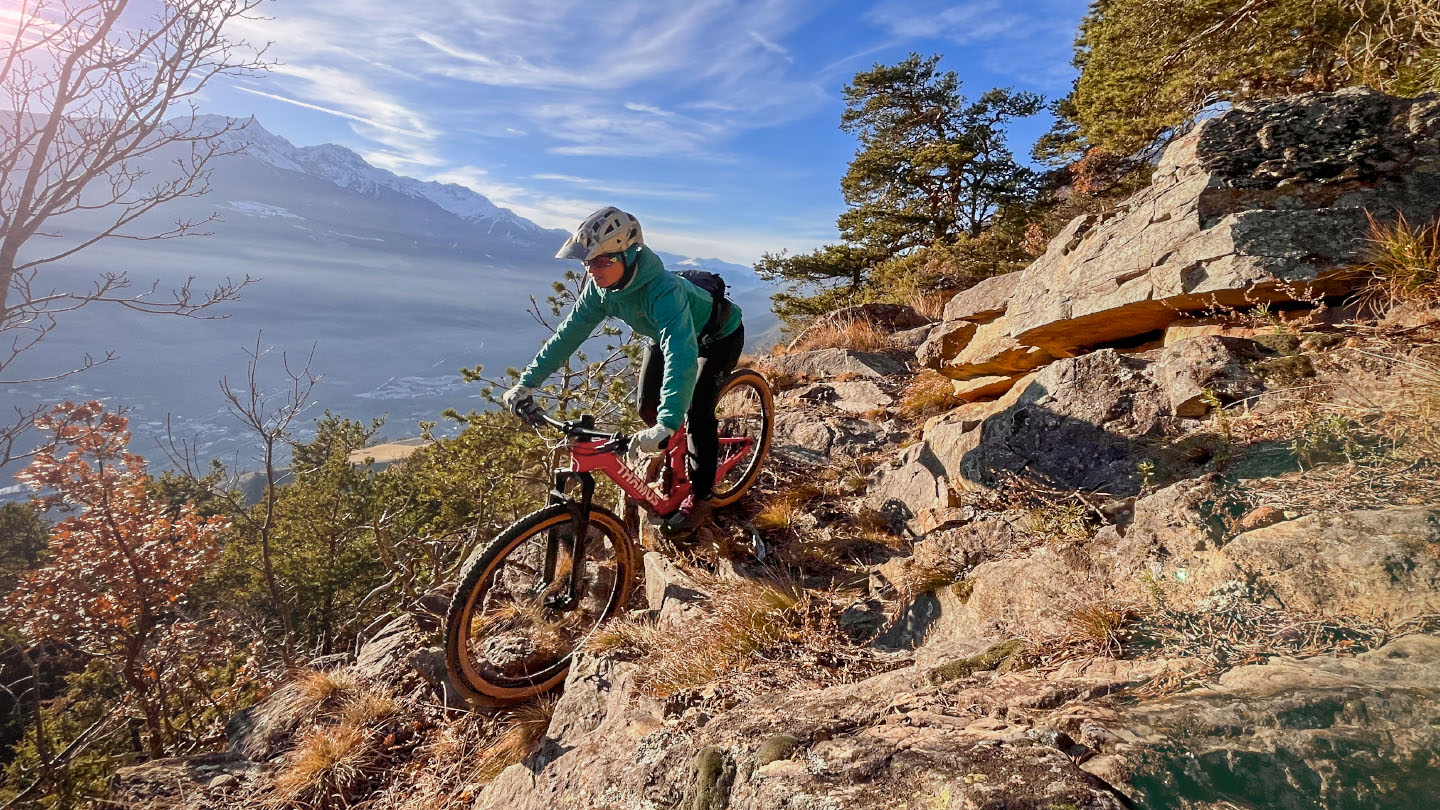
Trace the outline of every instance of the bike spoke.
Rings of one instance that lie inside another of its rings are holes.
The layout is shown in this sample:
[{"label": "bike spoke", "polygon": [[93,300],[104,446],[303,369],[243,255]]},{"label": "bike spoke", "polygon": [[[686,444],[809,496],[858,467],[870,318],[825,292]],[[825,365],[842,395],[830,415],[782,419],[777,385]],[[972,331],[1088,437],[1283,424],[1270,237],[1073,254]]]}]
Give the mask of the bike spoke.
[{"label": "bike spoke", "polygon": [[[543,577],[547,532],[539,532],[506,555],[491,576],[489,589],[473,611],[467,636],[469,661],[479,675],[490,682],[527,682],[563,662],[602,617],[615,585],[614,544],[592,525],[590,530],[585,561],[578,572],[569,553],[568,525],[561,535],[561,547],[553,579],[547,583]],[[561,610],[575,572],[582,578],[578,602]]]}]

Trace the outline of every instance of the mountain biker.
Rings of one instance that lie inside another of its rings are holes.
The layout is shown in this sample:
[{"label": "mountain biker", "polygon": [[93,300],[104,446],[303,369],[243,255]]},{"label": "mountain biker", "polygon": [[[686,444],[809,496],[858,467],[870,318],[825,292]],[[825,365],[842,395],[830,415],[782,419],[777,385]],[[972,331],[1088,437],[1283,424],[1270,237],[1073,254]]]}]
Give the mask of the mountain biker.
[{"label": "mountain biker", "polygon": [[[657,452],[686,418],[692,493],[664,523],[666,533],[681,535],[691,532],[710,514],[718,451],[718,423],[714,412],[720,387],[736,365],[745,341],[740,308],[684,278],[666,271],[660,258],[644,244],[640,223],[632,215],[612,206],[600,209],[585,219],[557,253],[556,258],[582,260],[589,276],[574,306],[512,387],[502,397],[502,405],[519,416],[531,406],[532,389],[560,367],[607,317],[617,317],[637,333],[649,338],[640,367],[637,401],[640,416],[648,427],[631,437],[643,452]],[[717,303],[721,310],[711,317]]]}]

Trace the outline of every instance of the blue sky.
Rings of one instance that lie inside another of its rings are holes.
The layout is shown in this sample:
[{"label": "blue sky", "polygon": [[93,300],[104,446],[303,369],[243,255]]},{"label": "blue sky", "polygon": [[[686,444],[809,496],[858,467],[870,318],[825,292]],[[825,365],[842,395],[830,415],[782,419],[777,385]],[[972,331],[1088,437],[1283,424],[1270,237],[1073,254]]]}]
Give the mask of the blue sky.
[{"label": "blue sky", "polygon": [[[838,130],[843,87],[856,71],[902,59],[911,51],[944,54],[943,67],[957,71],[972,99],[991,86],[1011,86],[1057,97],[1069,89],[1073,34],[1086,6],[1085,0],[800,2],[773,0],[705,0],[689,3],[545,0],[343,0],[284,0],[263,7],[272,19],[245,23],[235,31],[254,42],[273,42],[269,55],[282,62],[270,74],[213,87],[202,101],[206,112],[257,116],[265,127],[299,144],[336,142],[399,174],[461,183],[547,227],[569,228],[604,203],[620,205],[640,217],[651,243],[674,252],[750,263],[767,251],[808,249],[835,238],[834,219],[844,207],[838,182],[855,150],[854,139]],[[1011,146],[1022,156],[1049,123],[1043,116],[1014,126]]]}]

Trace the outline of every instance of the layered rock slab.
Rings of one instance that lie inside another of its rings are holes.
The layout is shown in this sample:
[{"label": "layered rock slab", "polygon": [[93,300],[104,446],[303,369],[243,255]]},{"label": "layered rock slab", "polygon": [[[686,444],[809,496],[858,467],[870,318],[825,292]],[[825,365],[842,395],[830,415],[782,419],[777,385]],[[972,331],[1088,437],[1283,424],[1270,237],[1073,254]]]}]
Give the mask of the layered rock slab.
[{"label": "layered rock slab", "polygon": [[1347,292],[1358,282],[1349,271],[1364,250],[1368,210],[1383,218],[1404,212],[1412,221],[1427,221],[1440,207],[1440,96],[1402,99],[1360,89],[1244,104],[1203,123],[1168,146],[1149,185],[1110,216],[1088,215],[1072,221],[1049,245],[1045,254],[1010,280],[993,279],[957,295],[918,355],[922,362],[956,379],[1022,372],[1075,353],[1159,330],[1195,311]]}]

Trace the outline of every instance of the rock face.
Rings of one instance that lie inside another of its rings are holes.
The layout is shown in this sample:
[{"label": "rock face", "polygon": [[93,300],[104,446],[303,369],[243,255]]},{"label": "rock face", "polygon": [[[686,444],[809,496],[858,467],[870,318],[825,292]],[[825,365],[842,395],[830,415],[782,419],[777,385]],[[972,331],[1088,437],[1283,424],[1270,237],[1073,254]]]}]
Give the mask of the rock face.
[{"label": "rock face", "polygon": [[1140,806],[1158,808],[1221,807],[1242,796],[1246,806],[1298,810],[1321,807],[1332,810],[1413,809],[1433,806],[1440,789],[1440,724],[1440,638],[1411,635],[1356,657],[1277,661],[1226,672],[1219,684],[1128,710],[1116,725],[1135,770],[1131,782]]},{"label": "rock face", "polygon": [[1013,405],[985,420],[978,428],[978,440],[959,457],[937,452],[947,469],[959,472],[961,479],[973,485],[996,486],[1006,473],[1022,472],[1062,488],[1101,491],[1123,495],[1134,494],[1139,486],[1137,463],[1154,455],[1141,444],[1144,439],[1160,432],[1169,417],[1169,400],[1145,373],[1146,362],[1107,350],[1054,363],[1034,378],[1019,395]]},{"label": "rock face", "polygon": [[794,410],[787,410],[778,415],[775,422],[772,450],[779,458],[793,462],[814,465],[825,464],[841,458],[858,456],[887,448],[904,436],[885,423],[857,417],[815,414]]},{"label": "rock face", "polygon": [[1403,99],[1359,89],[1246,104],[1204,122],[1169,146],[1155,171],[1153,185],[1137,193],[1112,217],[1085,216],[1072,221],[1027,270],[987,281],[956,296],[918,355],[923,363],[955,379],[1019,374],[1076,353],[1158,331],[1190,312],[1294,297],[1295,288],[1328,295],[1350,291],[1355,282],[1345,274],[1363,247],[1367,210],[1386,217],[1399,210],[1415,221],[1426,221],[1440,205],[1440,96]]},{"label": "rock face", "polygon": [[872,380],[863,379],[840,382],[816,383],[782,393],[778,398],[781,405],[794,406],[809,404],[824,404],[849,414],[864,415],[890,406],[894,399]]},{"label": "rock face", "polygon": [[1300,615],[1358,618],[1395,624],[1423,615],[1440,612],[1440,509],[1415,507],[1313,515],[1242,533],[1208,556],[1191,573],[1197,588],[1213,587],[1231,581],[1247,583],[1261,596],[1273,599],[1283,610]]},{"label": "rock face", "polygon": [[479,796],[475,809],[547,810],[596,807],[783,808],[1005,807],[1119,810],[1125,805],[1114,792],[1081,770],[1059,747],[1026,727],[967,712],[947,712],[920,670],[904,669],[851,684],[819,690],[764,695],[724,710],[696,729],[666,722],[662,705],[632,692],[634,665],[582,658],[572,671],[540,755],[508,769]]}]

